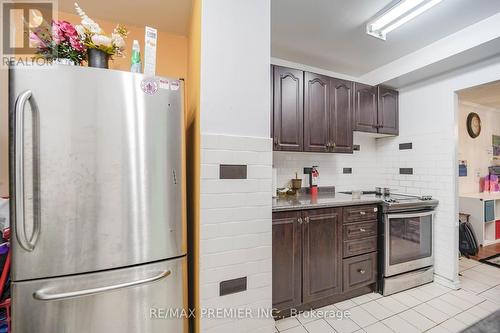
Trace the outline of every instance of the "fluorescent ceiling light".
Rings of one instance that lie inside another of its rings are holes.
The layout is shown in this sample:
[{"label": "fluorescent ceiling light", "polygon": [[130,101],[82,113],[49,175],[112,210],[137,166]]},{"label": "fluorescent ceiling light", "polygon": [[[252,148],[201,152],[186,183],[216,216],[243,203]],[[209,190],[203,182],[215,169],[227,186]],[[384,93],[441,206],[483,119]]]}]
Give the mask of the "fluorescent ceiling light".
[{"label": "fluorescent ceiling light", "polygon": [[433,7],[443,0],[399,0],[386,11],[367,24],[367,33],[378,38],[385,40],[388,33]]}]

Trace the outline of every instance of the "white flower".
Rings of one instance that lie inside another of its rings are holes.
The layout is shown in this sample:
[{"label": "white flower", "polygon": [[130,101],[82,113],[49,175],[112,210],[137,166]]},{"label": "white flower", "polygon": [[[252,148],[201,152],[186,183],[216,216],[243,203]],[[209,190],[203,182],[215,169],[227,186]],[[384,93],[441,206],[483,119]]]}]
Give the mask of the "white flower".
[{"label": "white flower", "polygon": [[125,47],[125,42],[122,36],[118,34],[114,33],[112,35],[112,39],[113,43],[116,47],[121,49]]},{"label": "white flower", "polygon": [[111,47],[112,41],[110,37],[102,35],[95,35],[91,37],[92,42],[97,46]]},{"label": "white flower", "polygon": [[98,34],[102,32],[102,30],[98,24],[89,17],[86,14],[79,6],[75,1],[75,7],[76,11],[81,18],[81,24],[84,28],[88,29],[91,33]]},{"label": "white flower", "polygon": [[84,37],[85,33],[85,28],[81,25],[75,25],[75,29],[79,35],[79,36]]}]

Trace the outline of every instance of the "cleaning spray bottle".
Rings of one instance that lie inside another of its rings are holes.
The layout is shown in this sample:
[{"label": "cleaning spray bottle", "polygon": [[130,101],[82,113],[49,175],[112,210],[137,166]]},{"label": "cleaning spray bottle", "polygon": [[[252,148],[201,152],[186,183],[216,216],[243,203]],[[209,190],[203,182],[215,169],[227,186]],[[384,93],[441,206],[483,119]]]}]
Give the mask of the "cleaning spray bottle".
[{"label": "cleaning spray bottle", "polygon": [[132,52],[131,63],[131,72],[136,73],[141,73],[142,71],[141,61],[140,48],[139,42],[137,40],[133,40]]}]

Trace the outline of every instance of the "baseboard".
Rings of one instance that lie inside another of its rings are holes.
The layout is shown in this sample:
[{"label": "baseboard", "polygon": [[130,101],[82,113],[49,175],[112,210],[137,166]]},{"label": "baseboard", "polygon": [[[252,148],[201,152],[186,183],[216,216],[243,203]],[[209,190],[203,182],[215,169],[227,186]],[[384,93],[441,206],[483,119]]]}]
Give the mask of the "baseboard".
[{"label": "baseboard", "polygon": [[434,274],[434,282],[435,282],[448,288],[454,289],[455,290],[460,289],[461,286],[458,278],[454,281],[448,279],[436,274]]}]

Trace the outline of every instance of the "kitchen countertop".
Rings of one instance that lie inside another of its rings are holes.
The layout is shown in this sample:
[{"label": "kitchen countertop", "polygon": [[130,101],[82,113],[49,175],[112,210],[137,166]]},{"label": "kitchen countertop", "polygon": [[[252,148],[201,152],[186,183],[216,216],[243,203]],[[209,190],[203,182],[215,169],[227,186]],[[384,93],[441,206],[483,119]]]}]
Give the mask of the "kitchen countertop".
[{"label": "kitchen countertop", "polygon": [[292,196],[273,198],[272,209],[273,212],[288,211],[308,209],[324,208],[359,205],[370,204],[377,204],[382,202],[382,199],[369,195],[362,195],[360,199],[353,199],[351,194],[335,193],[320,193],[313,199],[310,194],[299,194]]}]

